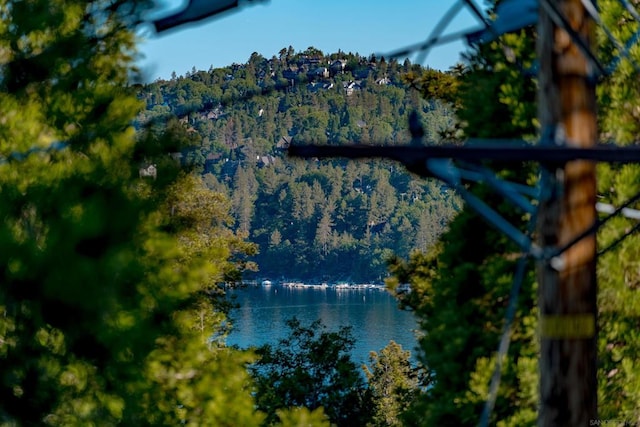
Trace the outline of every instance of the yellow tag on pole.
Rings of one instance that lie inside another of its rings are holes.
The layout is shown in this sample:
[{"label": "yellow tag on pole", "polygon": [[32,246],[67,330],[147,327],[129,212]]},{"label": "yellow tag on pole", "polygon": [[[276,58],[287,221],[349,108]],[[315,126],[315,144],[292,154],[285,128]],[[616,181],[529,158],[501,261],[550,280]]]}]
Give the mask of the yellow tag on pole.
[{"label": "yellow tag on pole", "polygon": [[552,339],[585,339],[594,337],[596,325],[594,314],[585,313],[585,314],[549,315],[542,315],[540,318],[540,332],[541,338]]}]

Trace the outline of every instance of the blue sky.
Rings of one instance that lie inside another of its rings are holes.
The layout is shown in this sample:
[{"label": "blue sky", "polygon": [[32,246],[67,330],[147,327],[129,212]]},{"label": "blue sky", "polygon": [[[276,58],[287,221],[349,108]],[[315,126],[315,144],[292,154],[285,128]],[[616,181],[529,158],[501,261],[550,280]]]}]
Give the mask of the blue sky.
[{"label": "blue sky", "polygon": [[[246,62],[254,51],[268,58],[277,54],[281,49],[290,46],[297,52],[312,46],[328,54],[340,50],[367,56],[373,53],[387,53],[426,40],[432,30],[455,2],[454,0],[362,0],[358,1],[332,0],[317,1],[303,0],[279,0],[244,2],[246,6],[220,15],[200,23],[181,27],[158,35],[149,27],[140,32],[145,40],[139,44],[139,49],[144,58],[137,63],[144,69],[147,80],[152,81],[158,78],[169,78],[173,70],[180,76],[194,68],[201,70]],[[445,70],[456,63],[465,45],[460,41],[441,45],[431,50],[423,65],[438,69]],[[447,34],[466,29],[478,28],[480,25],[467,8],[462,8],[443,34]],[[173,2],[166,7],[176,7],[187,0],[164,0]],[[411,61],[416,63],[417,56],[410,56]]]}]

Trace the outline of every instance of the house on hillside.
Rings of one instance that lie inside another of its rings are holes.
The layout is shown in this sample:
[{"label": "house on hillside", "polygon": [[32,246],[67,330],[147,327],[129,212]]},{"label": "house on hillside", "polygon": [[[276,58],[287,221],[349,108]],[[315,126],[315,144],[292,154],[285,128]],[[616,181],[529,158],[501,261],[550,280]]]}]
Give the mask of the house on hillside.
[{"label": "house on hillside", "polygon": [[321,58],[320,57],[304,55],[299,58],[298,63],[300,65],[305,65],[312,68],[316,67],[321,62]]},{"label": "house on hillside", "polygon": [[344,72],[347,62],[347,61],[343,59],[338,59],[340,60],[335,60],[330,64],[329,68],[331,75],[335,75]]},{"label": "house on hillside", "polygon": [[216,120],[224,116],[225,114],[222,109],[222,105],[219,105],[212,109],[201,115],[201,118],[205,118],[209,120]]},{"label": "house on hillside", "polygon": [[312,83],[308,83],[306,87],[309,92],[314,93],[318,91],[323,86],[319,83],[315,82],[310,82]]},{"label": "house on hillside", "polygon": [[141,166],[139,169],[139,177],[141,178],[145,178],[149,177],[154,179],[154,181],[157,177],[157,168],[156,164],[152,164],[145,166]]},{"label": "house on hillside", "polygon": [[357,82],[351,81],[347,81],[349,82],[343,82],[343,87],[345,91],[347,96],[348,96],[352,95],[355,91],[360,90],[361,90],[361,85]]},{"label": "house on hillside", "polygon": [[326,79],[330,77],[329,69],[326,67],[318,67],[313,69],[307,73],[308,77],[310,80],[318,78],[322,79]]},{"label": "house on hillside", "polygon": [[296,65],[290,65],[289,67],[283,70],[283,77],[288,80],[294,80],[297,78],[299,71],[299,67]]},{"label": "house on hillside", "polygon": [[270,166],[274,164],[277,158],[271,155],[267,155],[265,156],[257,156],[257,163],[259,167],[266,167]]},{"label": "house on hillside", "polygon": [[282,136],[277,142],[275,147],[279,150],[287,150],[290,145],[293,139],[289,136]]}]

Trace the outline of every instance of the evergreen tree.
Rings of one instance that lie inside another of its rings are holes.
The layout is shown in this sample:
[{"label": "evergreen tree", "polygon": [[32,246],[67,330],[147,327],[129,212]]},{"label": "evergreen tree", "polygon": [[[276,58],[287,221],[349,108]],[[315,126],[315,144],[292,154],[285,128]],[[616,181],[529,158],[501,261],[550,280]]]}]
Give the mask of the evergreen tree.
[{"label": "evergreen tree", "polygon": [[[408,419],[409,425],[464,425],[477,423],[483,401],[488,394],[488,384],[494,361],[491,341],[496,342],[500,323],[496,312],[502,314],[510,276],[509,248],[501,237],[483,227],[473,214],[465,210],[450,224],[450,231],[441,236],[440,243],[427,255],[415,253],[408,262],[393,262],[394,286],[404,281],[413,285],[411,294],[401,296],[402,301],[417,311],[425,336],[421,341],[421,358],[435,376],[435,384],[423,402],[415,406]],[[633,330],[638,318],[637,278],[633,268],[638,237],[631,235],[600,257],[598,263],[599,370],[598,374],[599,414],[602,419],[638,420],[638,379],[635,358],[639,343]],[[497,43],[482,47],[470,57],[471,61],[462,79],[458,114],[467,136],[488,137],[528,137],[533,134],[534,91],[523,75],[532,65],[531,48],[522,49],[534,39],[530,33],[526,38],[517,34],[503,37],[501,43],[515,52],[515,60],[496,60],[499,51]],[[535,292],[532,273],[524,282],[509,355],[503,366],[503,376],[492,421],[499,425],[533,425],[537,416],[537,353]],[[638,95],[631,64],[623,60],[614,73],[598,86],[601,138],[622,145],[634,143],[639,121],[635,114]],[[638,165],[616,166],[598,165],[598,189],[601,200],[619,206],[638,192]],[[606,25],[622,40],[627,40],[635,30],[633,25],[628,25],[620,4],[612,1],[599,5]],[[603,250],[633,227],[633,221],[617,217],[608,223],[598,234],[599,247]],[[599,51],[606,62],[618,54],[601,31]],[[473,254],[462,241],[473,242]]]},{"label": "evergreen tree", "polygon": [[232,199],[234,212],[238,222],[239,229],[245,233],[249,234],[254,210],[254,203],[256,199],[257,187],[257,183],[252,169],[248,168],[238,167],[234,179]]},{"label": "evergreen tree", "polygon": [[[321,162],[293,161],[285,156],[283,143],[316,142],[339,144],[365,140],[390,144],[405,143],[411,138],[406,129],[408,109],[418,109],[430,142],[441,142],[440,135],[454,119],[450,105],[433,99],[424,100],[408,91],[397,67],[387,67],[388,84],[362,83],[349,95],[342,83],[354,82],[356,74],[371,69],[370,61],[357,55],[342,54],[341,59],[352,60],[352,68],[325,81],[329,86],[308,86],[296,81],[292,86],[238,99],[241,89],[252,84],[246,81],[249,74],[262,77],[265,85],[271,84],[271,68],[277,69],[278,60],[265,60],[255,53],[247,64],[211,70],[207,73],[197,71],[174,81],[159,81],[141,88],[140,98],[146,101],[147,109],[139,118],[140,123],[160,122],[163,114],[183,114],[181,105],[191,104],[191,95],[203,104],[202,111],[191,111],[187,116],[167,121],[182,141],[195,143],[181,158],[197,171],[216,177],[216,189],[231,196],[235,228],[249,234],[248,238],[261,248],[256,260],[260,265],[260,276],[288,276],[293,271],[302,279],[317,278],[320,268],[327,277],[371,281],[385,275],[384,256],[393,250],[407,257],[416,240],[414,233],[406,232],[410,226],[419,224],[422,210],[438,214],[427,215],[425,227],[434,237],[441,233],[454,209],[455,197],[408,175],[395,165],[372,162]],[[315,245],[318,228],[326,210],[330,210],[331,231],[323,226],[322,245]],[[371,221],[377,226],[365,249],[362,243]],[[276,230],[281,234],[282,246],[274,247],[269,238]],[[301,54],[290,64],[297,66],[310,59]],[[167,105],[154,105],[155,99],[162,99]],[[407,207],[399,202],[403,192]],[[411,69],[417,75],[421,68],[416,66]],[[334,56],[318,58],[322,62]]]},{"label": "evergreen tree", "polygon": [[302,325],[297,318],[286,321],[290,332],[288,337],[279,341],[277,346],[265,345],[255,350],[260,357],[250,368],[257,385],[256,398],[258,408],[267,414],[267,426],[279,420],[278,411],[284,408],[304,407],[314,411],[321,407],[333,425],[342,426],[365,426],[369,418],[369,403],[366,399],[364,380],[358,371],[355,363],[350,359],[349,352],[355,343],[349,328],[345,326],[336,332],[327,332],[320,319],[307,326]]},{"label": "evergreen tree", "polygon": [[406,411],[413,400],[420,397],[422,382],[424,381],[422,369],[414,368],[411,363],[411,353],[402,349],[400,345],[391,340],[388,345],[378,353],[371,351],[370,358],[371,369],[365,365],[364,368],[368,383],[368,389],[371,395],[371,400],[373,407],[372,425],[389,427],[402,426],[401,416]]},{"label": "evergreen tree", "polygon": [[[599,416],[603,419],[618,419],[633,423],[640,419],[640,379],[636,354],[640,351],[640,340],[636,331],[637,322],[640,317],[639,275],[636,267],[638,256],[637,250],[640,237],[635,233],[628,236],[619,244],[611,247],[615,241],[633,229],[637,221],[619,217],[608,223],[597,236],[599,250],[607,250],[604,254],[598,257],[598,309],[599,339],[598,358],[600,364],[598,374],[598,389]],[[639,90],[636,77],[637,73],[628,61],[622,60],[612,75],[603,81],[598,88],[600,138],[604,141],[611,141],[620,146],[637,144],[637,136],[640,129],[639,104]],[[640,165],[634,164],[621,166],[617,165],[600,164],[597,170],[599,202],[620,206],[639,192]],[[617,2],[605,1],[599,4],[605,26],[620,40],[628,40],[636,28],[631,17]],[[600,51],[604,61],[612,61],[619,52],[600,31]],[[632,56],[636,62],[639,58],[634,48]],[[631,206],[637,209],[638,203]]]},{"label": "evergreen tree", "polygon": [[[401,283],[410,283],[413,292],[399,295],[402,302],[415,311],[424,334],[420,339],[420,360],[434,377],[433,385],[427,392],[425,398],[416,402],[406,418],[407,425],[474,425],[478,423],[488,394],[488,387],[495,360],[495,351],[501,332],[519,248],[470,209],[464,208],[451,222],[437,244],[427,249],[427,254],[415,253],[406,261],[395,260],[390,264],[393,277],[389,284],[394,288]],[[531,62],[534,50],[532,33],[504,35],[500,41],[479,47],[469,53],[467,70],[453,87],[460,126],[466,137],[487,138],[527,138],[535,133],[535,108],[527,101],[535,99],[535,84],[505,60],[502,46],[511,46],[524,64]],[[535,287],[532,273],[525,277],[518,306],[509,358],[504,361],[501,385],[491,422],[500,425],[532,425],[536,418],[536,395]],[[471,191],[496,209],[510,222],[523,230],[527,229],[526,216],[516,211],[484,186],[478,186]],[[524,165],[517,171],[499,171],[501,178],[523,182],[530,178],[531,166]],[[421,87],[427,96],[440,87],[433,87],[433,74],[426,74]],[[427,242],[428,227],[423,223],[420,232],[421,239]]]},{"label": "evergreen tree", "polygon": [[[209,342],[208,336],[223,333],[224,305],[218,283],[244,265],[243,254],[249,248],[227,228],[227,203],[222,196],[201,190],[178,177],[174,161],[167,155],[172,135],[153,126],[151,132],[136,141],[132,121],[142,107],[128,81],[137,71],[131,67],[135,41],[132,28],[146,4],[137,2],[37,1],[3,3],[2,47],[0,148],[3,159],[0,177],[0,272],[3,284],[0,294],[0,425],[117,425],[178,424],[259,425],[263,416],[256,414],[245,364],[251,360],[250,355]],[[140,162],[155,162],[155,180],[138,173]],[[198,203],[188,197],[204,196]]]},{"label": "evergreen tree", "polygon": [[332,226],[334,225],[331,221],[331,217],[328,209],[322,216],[318,224],[316,232],[315,242],[319,249],[322,256],[326,256],[329,251],[331,243],[332,231]]}]

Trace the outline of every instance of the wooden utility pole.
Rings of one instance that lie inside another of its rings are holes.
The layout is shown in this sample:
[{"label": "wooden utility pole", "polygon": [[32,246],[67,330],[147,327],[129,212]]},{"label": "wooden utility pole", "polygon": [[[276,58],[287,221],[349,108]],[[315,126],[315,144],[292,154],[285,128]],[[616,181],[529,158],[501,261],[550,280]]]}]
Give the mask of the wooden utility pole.
[{"label": "wooden utility pole", "polygon": [[[540,324],[540,408],[538,426],[590,426],[597,420],[596,337],[596,241],[593,233],[573,245],[553,260],[540,262],[538,271]],[[583,49],[590,46],[593,25],[580,0],[541,0],[538,34],[538,57],[540,61],[539,84],[539,116],[543,134],[542,143],[551,144],[558,143],[584,148],[595,146],[597,137],[594,70],[573,36],[555,23],[551,18],[557,11],[564,17],[577,36],[583,40]],[[548,165],[549,194],[541,201],[538,224],[538,240],[543,248],[562,247],[591,226],[596,219],[595,202],[595,163],[587,161],[571,161],[560,167]]]}]

